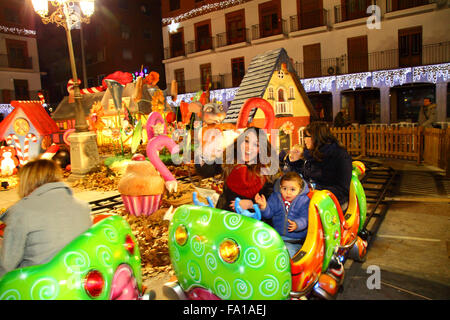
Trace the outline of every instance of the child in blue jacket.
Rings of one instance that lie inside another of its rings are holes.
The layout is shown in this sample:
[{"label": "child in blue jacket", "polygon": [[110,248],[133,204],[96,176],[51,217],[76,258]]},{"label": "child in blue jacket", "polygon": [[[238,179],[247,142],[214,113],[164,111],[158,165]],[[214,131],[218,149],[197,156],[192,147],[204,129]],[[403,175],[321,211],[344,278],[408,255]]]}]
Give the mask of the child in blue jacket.
[{"label": "child in blue jacket", "polygon": [[259,205],[263,217],[267,219],[272,218],[273,226],[281,236],[285,243],[291,257],[300,249],[306,237],[308,222],[308,211],[310,199],[307,195],[310,189],[297,172],[288,172],[280,179],[280,192],[273,192],[267,201],[264,195],[257,194],[254,201]]}]

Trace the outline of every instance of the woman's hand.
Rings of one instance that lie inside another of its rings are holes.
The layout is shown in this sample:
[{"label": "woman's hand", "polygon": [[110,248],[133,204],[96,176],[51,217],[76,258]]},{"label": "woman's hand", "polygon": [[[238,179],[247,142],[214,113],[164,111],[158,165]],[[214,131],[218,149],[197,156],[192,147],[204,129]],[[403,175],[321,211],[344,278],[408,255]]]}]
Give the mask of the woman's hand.
[{"label": "woman's hand", "polygon": [[[239,204],[242,209],[245,210],[253,209],[253,202],[252,200],[242,199],[244,200],[240,200]],[[233,210],[234,212],[235,210],[235,200],[231,201],[230,206]]]},{"label": "woman's hand", "polygon": [[292,232],[296,230],[297,229],[297,225],[296,222],[289,219],[288,220],[288,224],[289,222],[288,228],[288,232]]},{"label": "woman's hand", "polygon": [[261,210],[265,210],[267,205],[266,199],[264,195],[255,194],[255,200],[256,204],[258,204]]}]

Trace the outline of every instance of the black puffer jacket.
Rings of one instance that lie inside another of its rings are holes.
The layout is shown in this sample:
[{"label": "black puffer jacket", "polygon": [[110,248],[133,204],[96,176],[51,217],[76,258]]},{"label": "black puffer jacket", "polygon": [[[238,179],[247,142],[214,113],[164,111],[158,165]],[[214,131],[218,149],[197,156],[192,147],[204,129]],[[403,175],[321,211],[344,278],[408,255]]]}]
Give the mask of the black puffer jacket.
[{"label": "black puffer jacket", "polygon": [[311,151],[306,148],[304,152],[305,162],[302,171],[303,178],[307,181],[315,184],[315,189],[322,190],[326,189],[332,192],[337,198],[341,205],[349,201],[349,191],[352,173],[352,159],[345,149],[340,147],[337,143],[333,142],[324,145],[318,149],[323,155],[323,161],[318,161],[312,157]]}]

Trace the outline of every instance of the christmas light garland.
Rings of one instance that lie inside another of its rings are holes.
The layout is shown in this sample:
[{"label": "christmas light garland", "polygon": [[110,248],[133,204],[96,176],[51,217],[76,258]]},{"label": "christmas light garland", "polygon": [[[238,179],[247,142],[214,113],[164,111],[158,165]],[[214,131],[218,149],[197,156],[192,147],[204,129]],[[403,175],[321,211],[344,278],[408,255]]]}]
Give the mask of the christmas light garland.
[{"label": "christmas light garland", "polygon": [[228,0],[226,1],[221,1],[216,3],[210,4],[206,4],[198,8],[195,8],[185,13],[179,15],[175,17],[163,18],[161,23],[164,25],[169,25],[172,21],[179,22],[188,19],[214,11],[224,9],[236,5],[242,4],[252,0]]},{"label": "christmas light garland", "polygon": [[27,29],[14,27],[0,26],[0,32],[6,33],[10,33],[20,35],[25,35],[27,36],[32,35],[36,35],[36,31]]}]

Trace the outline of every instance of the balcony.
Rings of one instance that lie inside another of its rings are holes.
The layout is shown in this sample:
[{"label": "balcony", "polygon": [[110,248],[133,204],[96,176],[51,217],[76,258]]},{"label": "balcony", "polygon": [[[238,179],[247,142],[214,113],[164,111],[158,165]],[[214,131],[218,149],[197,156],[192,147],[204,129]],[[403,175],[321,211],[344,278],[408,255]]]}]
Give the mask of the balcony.
[{"label": "balcony", "polygon": [[[402,59],[397,48],[391,50],[387,50],[368,53],[366,56],[354,57],[349,61],[348,55],[343,55],[338,57],[308,62],[308,66],[306,72],[304,62],[300,63],[298,62],[294,63],[294,67],[300,79],[343,74],[355,72],[362,72],[393,69],[403,67],[414,66],[412,65],[404,65],[400,63]],[[448,42],[437,43],[422,46],[419,65],[428,65],[450,62],[450,41]]]},{"label": "balcony", "polygon": [[[197,92],[205,89],[206,85],[199,77],[195,79],[190,79],[182,81],[178,81],[178,90],[179,94],[192,92]],[[232,77],[231,73],[227,74],[213,75],[211,78],[211,86],[210,90],[215,90],[219,89],[232,88]],[[170,83],[166,85],[170,88]]]},{"label": "balcony", "polygon": [[28,69],[32,69],[33,67],[32,61],[32,57],[24,57],[20,59],[14,59],[9,56],[6,54],[0,54],[0,68],[7,68]]},{"label": "balcony", "polygon": [[299,15],[295,15],[291,16],[289,20],[290,32],[294,32],[302,30],[314,28],[328,25],[328,10],[323,9],[321,10],[316,10],[308,12],[303,12]]},{"label": "balcony", "polygon": [[186,42],[186,52],[187,54],[191,54],[199,52],[208,50],[212,50],[215,48],[214,43],[214,37],[205,37],[198,40],[194,40]]},{"label": "balcony", "polygon": [[255,40],[269,37],[277,35],[282,35],[287,36],[289,32],[288,27],[287,21],[283,19],[279,19],[276,26],[268,26],[264,28],[262,28],[260,24],[252,25],[251,29],[252,31],[252,40]]},{"label": "balcony", "polygon": [[[366,12],[368,7],[373,3],[367,0],[366,1],[362,0],[348,0],[345,4],[341,5],[337,5],[334,7],[335,23],[339,23],[352,20],[369,17],[371,15]],[[374,1],[373,4],[376,5],[378,1]]]},{"label": "balcony", "polygon": [[391,0],[386,0],[386,12],[388,13],[396,11],[408,9],[426,5],[436,3],[436,0],[399,0],[395,1]]},{"label": "balcony", "polygon": [[293,114],[293,109],[292,102],[290,101],[286,102],[276,102],[276,115],[279,116],[292,116]]},{"label": "balcony", "polygon": [[237,30],[233,32],[228,32],[221,33],[216,35],[216,48],[219,48],[224,47],[230,45],[241,43],[250,43],[250,33],[248,28],[244,28],[244,29]]},{"label": "balcony", "polygon": [[181,48],[168,47],[164,48],[164,58],[165,60],[174,58],[179,57],[183,57],[186,55],[185,50],[185,45],[182,45]]}]

